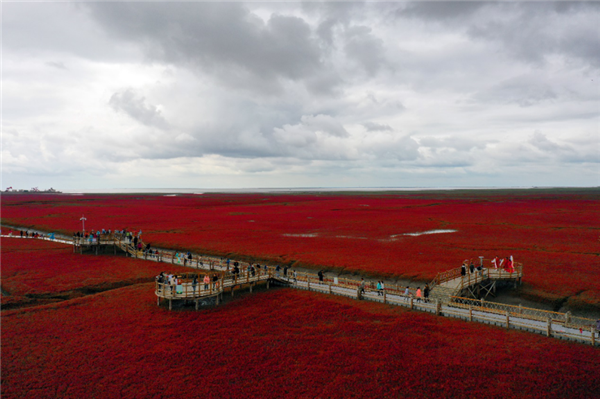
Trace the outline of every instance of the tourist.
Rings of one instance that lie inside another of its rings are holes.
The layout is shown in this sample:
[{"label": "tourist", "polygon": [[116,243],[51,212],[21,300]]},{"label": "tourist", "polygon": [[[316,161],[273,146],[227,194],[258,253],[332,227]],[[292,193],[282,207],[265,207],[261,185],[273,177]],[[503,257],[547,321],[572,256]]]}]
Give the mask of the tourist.
[{"label": "tourist", "polygon": [[176,289],[176,293],[178,294],[182,294],[183,292],[183,282],[181,277],[177,275],[176,280],[177,285]]},{"label": "tourist", "polygon": [[421,297],[422,299],[422,293],[420,287],[417,287],[416,294],[417,302],[421,302],[422,301]]},{"label": "tourist", "polygon": [[424,302],[427,303],[428,303],[429,293],[430,295],[430,289],[427,283],[424,288],[424,293],[423,291],[424,297]]},{"label": "tourist", "polygon": [[210,278],[207,273],[204,278],[204,289],[207,290],[209,289],[210,279]]},{"label": "tourist", "polygon": [[365,293],[365,283],[364,278],[361,278],[361,282],[359,286],[359,294],[361,295]]},{"label": "tourist", "polygon": [[293,270],[293,274],[294,282],[297,283],[297,274],[296,270]]},{"label": "tourist", "polygon": [[406,288],[404,292],[405,300],[408,301],[410,296],[410,291],[409,286],[406,286]]},{"label": "tourist", "polygon": [[382,295],[381,281],[378,281],[377,284],[377,288],[378,296]]},{"label": "tourist", "polygon": [[283,273],[284,278],[288,279],[287,278],[288,266],[286,266],[288,265],[284,266]]},{"label": "tourist", "polygon": [[472,261],[472,259],[469,266],[470,274],[473,274],[475,269],[475,267]]},{"label": "tourist", "polygon": [[213,289],[215,289],[216,291],[218,280],[219,278],[217,274],[213,274],[212,280],[213,282]]},{"label": "tourist", "polygon": [[195,296],[195,293],[198,282],[197,275],[194,275],[192,281],[193,296]]},{"label": "tourist", "polygon": [[491,263],[493,264],[494,268],[494,269],[498,269],[499,263],[499,259],[496,255],[492,260]]},{"label": "tourist", "polygon": [[320,282],[323,282],[324,276],[323,272],[321,271],[318,272],[318,277]]},{"label": "tourist", "polygon": [[281,271],[280,265],[276,265],[275,272],[276,270],[276,276],[279,277],[280,277],[280,269]]},{"label": "tourist", "polygon": [[175,282],[175,276],[171,274],[168,275],[168,280],[170,288],[171,294],[173,293]]},{"label": "tourist", "polygon": [[463,263],[461,267],[461,276],[463,276],[463,278],[466,274],[466,263]]},{"label": "tourist", "polygon": [[384,281],[382,279],[381,283],[381,287],[382,295],[384,295],[385,291]]}]

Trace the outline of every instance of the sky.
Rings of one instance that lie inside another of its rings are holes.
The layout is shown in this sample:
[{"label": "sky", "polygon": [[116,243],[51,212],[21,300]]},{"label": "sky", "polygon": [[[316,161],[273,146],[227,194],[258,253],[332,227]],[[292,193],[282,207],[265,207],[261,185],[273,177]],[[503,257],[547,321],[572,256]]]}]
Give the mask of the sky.
[{"label": "sky", "polygon": [[2,187],[54,189],[175,188],[332,187],[457,187],[600,186],[600,2],[281,2],[81,2],[2,2]]}]

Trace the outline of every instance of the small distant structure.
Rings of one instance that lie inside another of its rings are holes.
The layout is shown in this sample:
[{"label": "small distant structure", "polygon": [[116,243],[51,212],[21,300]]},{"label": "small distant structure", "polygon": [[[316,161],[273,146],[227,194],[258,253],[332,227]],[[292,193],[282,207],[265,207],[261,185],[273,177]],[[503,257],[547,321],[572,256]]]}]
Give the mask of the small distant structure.
[{"label": "small distant structure", "polygon": [[12,187],[7,187],[4,192],[19,193],[28,193],[32,192],[37,193],[62,193],[62,192],[55,189],[51,187],[51,188],[44,190],[40,190],[39,187],[34,187],[29,190],[25,189],[15,189],[11,186]]}]

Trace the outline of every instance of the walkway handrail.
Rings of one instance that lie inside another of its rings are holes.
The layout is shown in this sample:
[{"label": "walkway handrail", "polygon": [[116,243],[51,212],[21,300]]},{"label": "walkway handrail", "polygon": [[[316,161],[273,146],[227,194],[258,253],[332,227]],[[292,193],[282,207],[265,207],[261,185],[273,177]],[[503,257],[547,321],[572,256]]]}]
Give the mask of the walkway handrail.
[{"label": "walkway handrail", "polygon": [[595,327],[595,320],[582,317],[572,316],[569,312],[563,313],[519,306],[505,304],[469,298],[458,297],[452,296],[447,304],[453,307],[470,308],[482,311],[500,314],[506,314],[531,320],[546,321],[549,319],[556,323],[560,323],[572,328],[590,328]]},{"label": "walkway handrail", "polygon": [[[482,263],[484,272],[486,270],[504,277],[494,277],[497,278],[517,278],[522,277],[523,267],[522,263],[518,262],[514,262],[513,268],[515,269],[513,273],[508,272],[502,267],[495,268],[491,267],[491,259],[483,259]],[[431,281],[430,286],[432,288],[437,285],[440,285],[444,283],[455,279],[461,277],[462,269],[461,267],[437,273],[435,278]],[[470,273],[470,271],[467,265],[466,276],[467,280]],[[481,271],[476,270],[471,274],[475,275]],[[491,274],[487,275],[491,277]]]}]

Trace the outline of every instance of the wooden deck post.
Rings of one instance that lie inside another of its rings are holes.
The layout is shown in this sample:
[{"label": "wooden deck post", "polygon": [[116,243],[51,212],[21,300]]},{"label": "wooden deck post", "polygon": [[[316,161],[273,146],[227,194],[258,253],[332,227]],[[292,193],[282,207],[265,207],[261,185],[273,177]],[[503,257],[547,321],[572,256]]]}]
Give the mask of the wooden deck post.
[{"label": "wooden deck post", "polygon": [[385,304],[387,303],[386,294],[386,290],[383,290],[383,303]]},{"label": "wooden deck post", "polygon": [[591,336],[591,342],[592,346],[595,346],[595,328],[593,327],[590,328]]},{"label": "wooden deck post", "polygon": [[169,298],[169,310],[172,310],[172,300],[173,299]]},{"label": "wooden deck post", "polygon": [[199,308],[199,300],[197,299],[195,299],[195,310],[198,310]]},{"label": "wooden deck post", "polygon": [[508,311],[506,311],[506,327],[507,329],[510,328],[510,321],[509,316],[510,318],[510,312]]},{"label": "wooden deck post", "polygon": [[473,307],[471,306],[469,306],[469,321],[472,322],[473,320]]},{"label": "wooden deck post", "polygon": [[414,307],[414,299],[411,295],[410,300],[410,309],[412,310]]},{"label": "wooden deck post", "polygon": [[307,286],[309,292],[310,290],[310,278],[311,277],[307,276]]},{"label": "wooden deck post", "polygon": [[160,298],[161,297],[157,296],[157,306],[160,306]]},{"label": "wooden deck post", "polygon": [[439,316],[441,312],[441,303],[439,299],[436,299],[436,315]]},{"label": "wooden deck post", "polygon": [[219,294],[217,294],[216,299],[216,306],[220,305],[219,304]]},{"label": "wooden deck post", "polygon": [[330,281],[329,286],[329,294],[332,294],[332,286]]},{"label": "wooden deck post", "polygon": [[548,317],[547,322],[546,335],[549,337],[551,337],[551,327],[552,319]]}]

